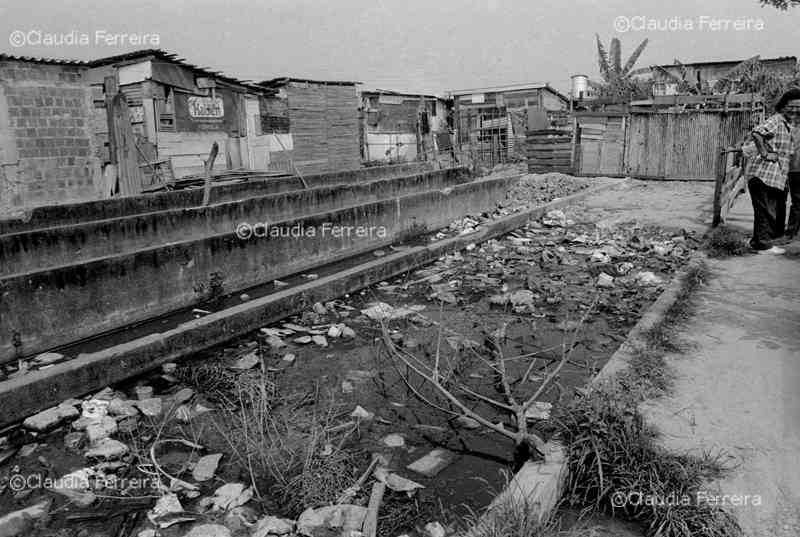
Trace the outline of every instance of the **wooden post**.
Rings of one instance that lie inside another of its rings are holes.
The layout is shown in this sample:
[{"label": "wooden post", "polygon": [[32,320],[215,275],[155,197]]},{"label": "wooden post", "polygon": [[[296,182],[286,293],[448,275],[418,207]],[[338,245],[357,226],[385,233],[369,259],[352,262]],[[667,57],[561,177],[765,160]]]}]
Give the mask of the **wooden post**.
[{"label": "wooden post", "polygon": [[215,141],[211,148],[208,159],[204,161],[204,170],[205,178],[203,202],[202,206],[208,206],[210,201],[211,181],[212,183],[211,173],[215,159],[216,159],[219,149],[218,143]]},{"label": "wooden post", "polygon": [[365,520],[363,526],[363,537],[375,537],[377,530],[377,523],[379,510],[386,488],[386,484],[377,480],[373,485],[368,505],[368,508]]}]

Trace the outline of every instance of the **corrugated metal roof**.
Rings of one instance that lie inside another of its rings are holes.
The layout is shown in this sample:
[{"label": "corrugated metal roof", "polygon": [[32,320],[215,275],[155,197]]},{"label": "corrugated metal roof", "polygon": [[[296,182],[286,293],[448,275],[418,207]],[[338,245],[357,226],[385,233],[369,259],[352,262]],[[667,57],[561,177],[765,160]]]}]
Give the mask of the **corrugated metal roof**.
[{"label": "corrugated metal roof", "polygon": [[518,91],[540,89],[546,89],[566,101],[570,100],[567,97],[547,83],[523,83],[521,84],[514,84],[508,85],[487,87],[456,90],[452,90],[448,92],[450,96],[458,96],[485,93],[500,93],[510,91]]},{"label": "corrugated metal roof", "polygon": [[330,81],[309,79],[290,77],[280,77],[262,81],[257,85],[268,87],[277,87],[285,85],[291,82],[309,83],[325,85],[356,85],[361,84],[361,82],[353,81]]},{"label": "corrugated metal roof", "polygon": [[[688,67],[727,64],[731,64],[733,65],[741,63],[748,59],[732,60],[728,59],[726,60],[711,60],[695,62],[682,62],[682,65]],[[761,58],[759,61],[763,63],[766,62],[773,63],[791,61],[797,63],[797,57],[793,56],[781,56],[783,57],[769,58]],[[666,69],[667,68],[674,68],[679,66],[674,63],[662,65],[658,66]]]},{"label": "corrugated metal roof", "polygon": [[82,66],[87,67],[88,63],[84,61],[80,60],[67,59],[49,58],[26,56],[22,56],[12,55],[4,53],[0,53],[0,61],[16,61],[32,63],[37,63],[59,65]]},{"label": "corrugated metal roof", "polygon": [[239,79],[225,74],[219,71],[206,67],[201,67],[189,62],[177,54],[161,49],[143,49],[137,51],[101,58],[87,62],[90,67],[98,67],[107,65],[124,64],[131,62],[149,59],[157,59],[176,64],[196,72],[219,80],[227,83],[241,86],[256,91],[263,91],[267,89],[252,81]]}]

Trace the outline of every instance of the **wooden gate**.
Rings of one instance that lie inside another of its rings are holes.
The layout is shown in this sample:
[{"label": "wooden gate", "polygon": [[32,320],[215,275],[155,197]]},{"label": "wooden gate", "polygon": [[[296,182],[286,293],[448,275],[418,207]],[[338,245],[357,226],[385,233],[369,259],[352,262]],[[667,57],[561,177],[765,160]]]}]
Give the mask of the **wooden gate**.
[{"label": "wooden gate", "polygon": [[589,112],[577,112],[575,116],[575,166],[577,175],[594,176],[600,175],[607,176],[625,176],[624,158],[626,133],[627,114],[623,113]]},{"label": "wooden gate", "polygon": [[721,165],[719,155],[723,148],[740,144],[744,137],[763,117],[763,112],[746,110],[742,111],[700,111],[678,112],[630,113],[625,145],[625,172],[632,177],[646,179],[677,180],[700,180],[715,181]]}]

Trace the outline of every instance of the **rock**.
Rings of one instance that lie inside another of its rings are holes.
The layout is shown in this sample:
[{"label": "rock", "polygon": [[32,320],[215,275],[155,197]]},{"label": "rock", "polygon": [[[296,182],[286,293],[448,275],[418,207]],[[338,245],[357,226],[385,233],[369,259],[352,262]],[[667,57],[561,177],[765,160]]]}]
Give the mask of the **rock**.
[{"label": "rock", "polygon": [[287,519],[283,519],[272,516],[266,516],[257,522],[256,529],[252,532],[251,537],[266,537],[269,535],[275,535],[280,536],[289,534],[294,531],[294,521]]},{"label": "rock", "polygon": [[294,339],[293,338],[293,342],[304,345],[312,342],[312,337],[308,335],[303,335],[305,336],[300,336]]},{"label": "rock", "polygon": [[460,427],[468,430],[472,430],[479,429],[481,426],[479,422],[474,419],[467,416],[458,416],[454,421],[456,425]]},{"label": "rock", "polygon": [[355,331],[351,328],[345,325],[341,325],[342,327],[342,337],[347,338],[354,338],[356,335]]},{"label": "rock", "polygon": [[86,507],[92,504],[96,500],[96,496],[90,489],[90,479],[94,473],[90,468],[84,468],[70,473],[56,480],[50,488],[54,492],[64,496],[80,507]]},{"label": "rock", "polygon": [[206,481],[214,477],[216,471],[223,454],[212,454],[200,458],[192,471],[193,480],[200,482]]},{"label": "rock", "polygon": [[663,281],[660,277],[656,276],[653,272],[646,271],[637,273],[635,277],[636,281],[641,285],[646,286],[652,286],[661,284]]},{"label": "rock", "polygon": [[111,459],[116,459],[126,455],[129,451],[128,446],[121,442],[110,438],[106,438],[101,440],[92,448],[85,453],[86,458]]},{"label": "rock", "polygon": [[546,402],[536,401],[526,412],[526,419],[532,419],[545,420],[549,419],[553,404]]},{"label": "rock", "polygon": [[454,461],[457,456],[453,453],[444,449],[434,449],[426,455],[407,466],[408,469],[427,477],[432,478],[437,475]]},{"label": "rock", "polygon": [[374,477],[379,481],[384,483],[392,490],[398,492],[404,492],[411,496],[418,489],[426,488],[423,485],[389,472],[383,468],[378,468],[374,473]]},{"label": "rock", "polygon": [[137,386],[135,389],[137,399],[142,400],[149,399],[153,397],[154,392],[152,387],[148,386]]},{"label": "rock", "polygon": [[331,338],[339,338],[342,334],[343,331],[340,325],[332,325],[329,329],[327,333],[327,336]]},{"label": "rock", "polygon": [[26,458],[30,456],[35,452],[39,445],[38,443],[31,443],[22,446],[19,451],[19,457]]},{"label": "rock", "polygon": [[94,445],[101,440],[107,438],[118,431],[118,426],[116,421],[112,417],[106,416],[98,420],[94,420],[86,426],[86,433],[89,440],[90,444]]},{"label": "rock", "polygon": [[232,537],[232,532],[225,526],[217,524],[203,524],[195,527],[182,537]]},{"label": "rock", "polygon": [[288,365],[292,365],[295,363],[296,359],[296,355],[291,353],[288,353],[283,356],[282,361],[286,363]]},{"label": "rock", "polygon": [[319,302],[315,302],[312,307],[313,311],[319,315],[326,315],[328,312],[327,308],[322,304]]},{"label": "rock", "polygon": [[136,402],[137,408],[141,411],[143,415],[150,417],[158,417],[162,412],[162,399],[155,397],[157,398],[152,398],[140,400]]},{"label": "rock", "polygon": [[510,295],[508,300],[515,306],[529,306],[533,304],[534,298],[534,293],[529,290],[518,290]]},{"label": "rock", "polygon": [[285,342],[279,337],[275,336],[270,336],[266,338],[266,343],[273,349],[279,349],[283,348],[287,346]]},{"label": "rock", "polygon": [[231,369],[242,370],[248,370],[260,364],[261,360],[255,352],[250,352],[244,356],[240,357],[231,365]]},{"label": "rock", "polygon": [[135,401],[130,400],[126,400],[119,398],[115,398],[110,401],[108,407],[108,413],[113,416],[121,417],[121,418],[138,416],[139,413],[135,406]]},{"label": "rock", "polygon": [[63,354],[51,352],[48,352],[37,355],[32,361],[37,365],[46,365],[54,363],[59,361],[65,358]]},{"label": "rock", "polygon": [[9,537],[26,536],[33,533],[33,528],[48,515],[50,504],[50,500],[45,500],[24,509],[12,512],[0,517],[0,537]]},{"label": "rock", "polygon": [[381,443],[388,447],[393,448],[401,448],[405,447],[405,440],[402,435],[394,433],[387,435],[381,439]]},{"label": "rock", "polygon": [[181,389],[170,397],[171,402],[171,406],[176,405],[181,405],[190,401],[195,393],[193,389],[187,387]]},{"label": "rock", "polygon": [[316,344],[322,347],[327,347],[328,345],[327,338],[326,340],[325,336],[319,335],[315,335],[313,336],[312,337],[312,341]]},{"label": "rock", "polygon": [[249,501],[252,497],[253,493],[250,488],[246,488],[244,484],[238,483],[229,483],[220,487],[215,491],[212,500],[214,510],[226,510],[243,505]]},{"label": "rock", "polygon": [[368,508],[356,505],[344,504],[338,505],[321,507],[316,509],[310,508],[303,512],[297,520],[297,533],[310,537],[320,534],[320,530],[335,530],[339,533],[355,531],[361,532]]},{"label": "rock", "polygon": [[374,413],[368,411],[361,406],[357,406],[354,410],[350,415],[352,417],[362,421],[371,421],[374,417]]},{"label": "rock", "polygon": [[23,427],[38,432],[44,432],[56,427],[64,421],[68,419],[78,418],[80,414],[74,406],[68,405],[62,403],[61,405],[51,408],[29,417],[23,421]]},{"label": "rock", "polygon": [[598,277],[596,285],[601,288],[610,288],[614,287],[614,278],[606,273],[600,273]]},{"label": "rock", "polygon": [[177,363],[171,362],[162,365],[162,372],[165,374],[170,374],[170,375],[175,373],[177,369]]},{"label": "rock", "polygon": [[426,537],[445,537],[446,531],[442,524],[438,522],[427,523],[424,529]]},{"label": "rock", "polygon": [[76,432],[67,433],[64,437],[64,444],[65,448],[71,451],[77,452],[81,450],[85,445],[87,439],[85,434],[82,432]]}]

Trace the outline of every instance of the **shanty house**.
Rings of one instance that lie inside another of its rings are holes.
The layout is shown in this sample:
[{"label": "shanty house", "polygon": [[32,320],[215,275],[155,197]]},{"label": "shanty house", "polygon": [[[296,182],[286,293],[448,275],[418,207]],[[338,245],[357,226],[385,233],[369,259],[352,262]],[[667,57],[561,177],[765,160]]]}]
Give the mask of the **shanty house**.
[{"label": "shanty house", "polygon": [[[153,48],[101,59],[91,62],[91,80],[95,103],[95,135],[107,152],[108,129],[105,86],[111,78],[125,98],[136,143],[139,166],[152,183],[156,183],[160,177],[171,176],[176,178],[202,173],[212,145],[216,142],[220,152],[214,164],[214,170],[240,169],[265,170],[270,168],[270,152],[283,150],[281,144],[292,145],[287,136],[282,140],[263,131],[262,106],[274,91],[191,64],[171,53]],[[104,152],[101,157],[107,163],[111,156]]]},{"label": "shanty house", "polygon": [[287,147],[292,164],[302,173],[313,173],[356,169],[361,166],[359,135],[359,106],[356,82],[342,81],[327,81],[282,77],[261,82],[260,86],[274,90],[276,94],[266,100],[265,132],[283,132],[291,137],[291,147]]},{"label": "shanty house", "polygon": [[10,56],[0,53],[0,214],[16,212],[25,207],[54,203],[86,200],[98,197],[102,188],[99,162],[95,154],[95,141],[91,127],[92,97],[87,81],[89,69],[83,62]]},{"label": "shanty house", "polygon": [[369,90],[361,92],[362,121],[362,156],[366,162],[393,162],[417,160],[424,160],[435,157],[440,148],[442,137],[436,134],[448,135],[448,101],[444,98],[432,95],[404,93],[386,90]]},{"label": "shanty house", "polygon": [[458,90],[452,91],[454,120],[457,136],[457,142],[461,151],[469,154],[474,158],[492,165],[515,157],[524,158],[524,142],[527,125],[527,112],[530,107],[543,110],[554,116],[565,115],[569,107],[569,99],[564,95],[547,84],[534,83]]}]

